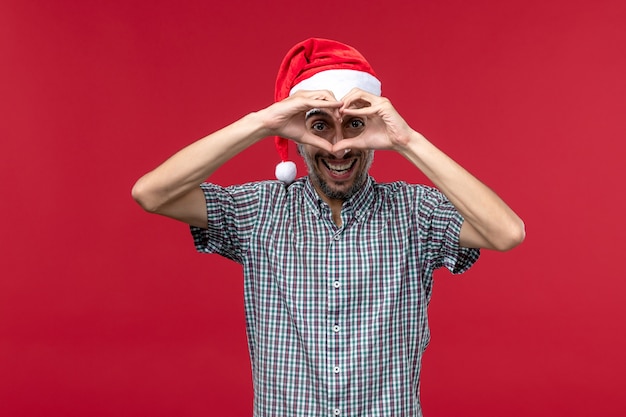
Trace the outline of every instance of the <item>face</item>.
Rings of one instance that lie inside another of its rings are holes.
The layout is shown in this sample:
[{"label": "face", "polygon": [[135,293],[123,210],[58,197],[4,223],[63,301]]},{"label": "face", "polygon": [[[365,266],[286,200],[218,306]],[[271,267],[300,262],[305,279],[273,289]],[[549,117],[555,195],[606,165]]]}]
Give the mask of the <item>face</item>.
[{"label": "face", "polygon": [[[334,155],[313,146],[300,144],[298,149],[307,166],[310,179],[319,194],[329,200],[345,201],[354,195],[365,182],[373,159],[374,151],[349,150],[341,155]],[[365,128],[365,122],[359,118],[350,118],[343,120],[339,120],[325,110],[313,109],[306,114],[306,127],[313,133],[327,140],[331,143],[335,143],[342,139],[355,137],[362,133]]]}]

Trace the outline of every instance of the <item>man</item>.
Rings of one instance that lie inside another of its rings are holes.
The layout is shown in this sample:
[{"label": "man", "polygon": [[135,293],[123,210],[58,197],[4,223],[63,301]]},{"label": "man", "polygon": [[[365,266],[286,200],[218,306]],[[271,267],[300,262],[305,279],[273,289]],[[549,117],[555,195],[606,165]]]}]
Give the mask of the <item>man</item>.
[{"label": "man", "polygon": [[[276,102],[188,146],[138,181],[132,195],[147,211],[165,215],[190,224],[198,251],[219,254],[244,265],[246,320],[254,383],[254,416],[374,416],[381,415],[421,416],[419,381],[422,354],[430,338],[427,315],[434,269],[444,266],[456,274],[465,271],[478,259],[478,248],[509,250],[524,239],[524,226],[520,218],[494,193],[409,126],[381,94],[379,81],[364,57],[350,46],[326,39],[308,39],[293,47],[283,61],[276,82]],[[276,170],[283,182],[265,181],[226,188],[202,182],[226,161],[263,138],[274,135],[283,161]],[[433,181],[438,189],[399,182],[380,185],[367,175],[375,149],[393,150],[404,156]],[[287,139],[295,141],[308,169],[308,176],[294,181],[293,165],[287,160]]]}]

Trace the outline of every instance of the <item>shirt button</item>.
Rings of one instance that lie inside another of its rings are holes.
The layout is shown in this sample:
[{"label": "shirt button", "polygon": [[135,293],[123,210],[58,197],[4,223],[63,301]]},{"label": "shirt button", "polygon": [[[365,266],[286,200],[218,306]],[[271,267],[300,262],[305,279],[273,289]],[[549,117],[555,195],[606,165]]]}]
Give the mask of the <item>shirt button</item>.
[{"label": "shirt button", "polygon": [[333,368],[333,372],[336,374],[338,374],[340,371],[340,367],[337,366]]},{"label": "shirt button", "polygon": [[338,325],[334,325],[333,327],[333,331],[337,333],[338,332],[340,331],[340,326]]},{"label": "shirt button", "polygon": [[339,408],[335,408],[334,410],[334,414],[335,416],[339,416],[341,414],[341,410]]},{"label": "shirt button", "polygon": [[340,235],[339,234],[335,234],[333,237],[334,240],[338,240],[340,239]]},{"label": "shirt button", "polygon": [[335,281],[333,284],[334,288],[339,288],[341,285],[342,284],[338,281]]}]

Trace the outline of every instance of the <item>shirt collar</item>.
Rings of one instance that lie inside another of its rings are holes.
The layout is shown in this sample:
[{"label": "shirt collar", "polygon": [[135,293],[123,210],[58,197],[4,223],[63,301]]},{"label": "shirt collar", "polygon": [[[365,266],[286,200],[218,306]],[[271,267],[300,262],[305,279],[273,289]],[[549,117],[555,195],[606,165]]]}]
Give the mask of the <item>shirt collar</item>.
[{"label": "shirt collar", "polygon": [[[342,208],[342,212],[352,212],[355,217],[360,217],[366,213],[374,201],[375,187],[374,189],[375,182],[373,178],[368,176],[363,185],[349,200],[345,201]],[[315,189],[308,176],[307,175],[304,186],[304,194],[306,203],[318,218],[321,213],[321,207],[326,204],[319,195]]]}]

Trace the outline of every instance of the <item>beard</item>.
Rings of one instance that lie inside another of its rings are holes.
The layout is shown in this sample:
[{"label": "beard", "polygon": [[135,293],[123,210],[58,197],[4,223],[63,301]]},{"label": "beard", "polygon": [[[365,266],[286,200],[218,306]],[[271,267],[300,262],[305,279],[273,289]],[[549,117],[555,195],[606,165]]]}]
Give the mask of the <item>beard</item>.
[{"label": "beard", "polygon": [[309,177],[313,184],[327,197],[331,199],[345,201],[351,198],[363,185],[367,179],[369,170],[373,161],[374,153],[372,150],[362,154],[363,164],[359,169],[355,176],[352,184],[348,189],[344,190],[333,188],[327,181],[323,179],[319,172],[315,158],[305,152],[304,148],[299,145],[298,150],[303,158],[307,168]]}]

